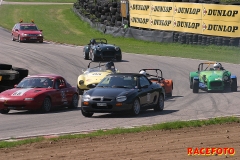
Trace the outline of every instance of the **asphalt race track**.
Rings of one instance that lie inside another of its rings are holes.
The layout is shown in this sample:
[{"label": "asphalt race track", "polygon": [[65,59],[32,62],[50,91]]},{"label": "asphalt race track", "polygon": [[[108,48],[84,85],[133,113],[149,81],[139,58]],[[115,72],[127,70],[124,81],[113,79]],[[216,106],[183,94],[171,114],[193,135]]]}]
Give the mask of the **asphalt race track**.
[{"label": "asphalt race track", "polygon": [[[196,119],[201,119],[220,116],[236,115],[240,115],[240,111],[239,107],[240,101],[239,87],[238,92],[212,93],[208,93],[201,91],[197,94],[193,94],[189,87],[189,72],[196,70],[200,60],[154,56],[148,55],[140,55],[123,53],[123,62],[116,62],[115,65],[121,72],[137,72],[142,68],[158,68],[162,69],[164,78],[169,78],[173,79],[174,85],[173,94],[172,98],[166,99],[164,111],[157,113],[151,110],[141,113],[138,117],[134,117],[115,114],[94,114],[92,118],[86,118],[82,116],[79,102],[79,108],[75,110],[61,109],[46,114],[32,113],[25,111],[11,111],[6,115],[0,115],[0,140],[12,138],[18,138],[32,136],[55,134],[75,132],[121,127],[127,127],[160,123],[168,121]],[[90,61],[83,59],[82,51],[82,47],[60,45],[46,42],[42,43],[20,43],[11,41],[10,33],[5,30],[0,28],[0,63],[7,63],[15,66],[29,69],[30,75],[42,73],[55,73],[64,76],[71,85],[76,86],[78,75],[82,73],[82,69],[85,69]],[[240,77],[240,72],[239,65],[233,64],[227,64],[222,62],[223,66],[234,74]],[[240,78],[238,78],[238,86],[240,83]]]}]

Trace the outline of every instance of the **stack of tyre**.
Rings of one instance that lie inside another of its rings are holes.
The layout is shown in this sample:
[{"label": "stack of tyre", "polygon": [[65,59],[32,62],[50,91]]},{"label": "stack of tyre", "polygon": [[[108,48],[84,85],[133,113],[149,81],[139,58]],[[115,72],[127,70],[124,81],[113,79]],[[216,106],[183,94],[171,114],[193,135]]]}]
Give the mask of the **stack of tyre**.
[{"label": "stack of tyre", "polygon": [[23,68],[13,67],[12,65],[8,64],[0,64],[0,92],[1,92],[8,89],[14,88],[14,85],[19,83],[22,79],[28,76],[28,70]]},{"label": "stack of tyre", "polygon": [[87,17],[93,22],[101,22],[99,23],[104,24],[107,26],[114,26],[118,27],[122,26],[122,19],[123,21],[123,23],[129,25],[129,21],[130,20],[126,19],[123,20],[121,14],[121,8],[120,10],[121,5],[120,0],[115,0],[111,1],[107,0],[78,0],[75,4],[74,2],[74,7],[77,9],[80,14]]}]

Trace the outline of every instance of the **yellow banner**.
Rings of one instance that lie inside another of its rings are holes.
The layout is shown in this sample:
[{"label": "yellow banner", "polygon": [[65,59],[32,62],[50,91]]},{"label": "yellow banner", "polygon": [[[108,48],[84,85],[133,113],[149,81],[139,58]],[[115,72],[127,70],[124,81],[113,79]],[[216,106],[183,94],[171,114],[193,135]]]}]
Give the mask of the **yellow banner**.
[{"label": "yellow banner", "polygon": [[151,11],[150,7],[150,3],[152,2],[148,1],[130,1],[129,3],[130,15],[133,14],[149,15]]},{"label": "yellow banner", "polygon": [[159,2],[151,2],[151,15],[153,16],[168,17],[173,16],[173,3]]},{"label": "yellow banner", "polygon": [[240,6],[228,5],[220,5],[208,4],[203,4],[203,14],[202,19],[205,20],[221,21],[236,22],[240,22]]},{"label": "yellow banner", "polygon": [[171,17],[163,17],[151,16],[150,21],[150,29],[163,30],[165,30],[172,31],[173,27],[173,18]]},{"label": "yellow banner", "polygon": [[202,4],[192,3],[174,3],[173,6],[174,4],[173,12],[173,16],[178,18],[195,19],[201,19],[202,17]]},{"label": "yellow banner", "polygon": [[144,28],[150,28],[150,17],[151,16],[147,15],[131,14],[130,17],[130,26]]},{"label": "yellow banner", "polygon": [[240,37],[240,23],[238,22],[234,22],[228,23],[230,22],[217,21],[213,21],[206,20],[202,21],[202,34],[209,35],[221,36],[232,37]]},{"label": "yellow banner", "polygon": [[202,33],[202,28],[201,24],[202,24],[201,22],[203,21],[199,20],[189,19],[173,18],[173,31],[186,32],[200,34]]}]

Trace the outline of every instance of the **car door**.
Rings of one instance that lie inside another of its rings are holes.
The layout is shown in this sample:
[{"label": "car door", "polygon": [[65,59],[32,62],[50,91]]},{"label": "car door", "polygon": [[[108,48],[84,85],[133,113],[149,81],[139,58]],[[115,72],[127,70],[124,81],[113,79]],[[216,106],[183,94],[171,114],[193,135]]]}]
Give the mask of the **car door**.
[{"label": "car door", "polygon": [[69,100],[71,95],[70,90],[67,85],[65,80],[63,78],[59,78],[60,82],[60,86],[59,87],[61,95],[61,103],[60,101],[61,105],[65,105],[68,104]]},{"label": "car door", "polygon": [[140,76],[139,79],[139,83],[140,91],[139,95],[140,99],[140,103],[142,107],[147,107],[151,102],[151,94],[152,90],[150,88],[151,82],[144,76]]}]

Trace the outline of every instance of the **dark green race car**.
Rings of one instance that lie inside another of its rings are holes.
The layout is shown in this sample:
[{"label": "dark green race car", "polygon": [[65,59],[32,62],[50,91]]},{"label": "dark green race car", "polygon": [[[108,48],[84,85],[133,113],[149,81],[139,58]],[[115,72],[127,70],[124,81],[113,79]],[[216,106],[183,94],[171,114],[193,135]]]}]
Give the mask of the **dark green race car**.
[{"label": "dark green race car", "polygon": [[[206,91],[222,91],[229,86],[232,92],[236,92],[237,90],[237,78],[236,76],[231,74],[231,72],[224,69],[220,63],[214,62],[203,62],[205,63],[200,63],[198,66],[198,71],[190,72],[189,79],[190,83],[190,87],[193,91],[193,93],[198,93],[199,91],[199,89]],[[212,65],[215,67],[216,64],[217,68],[211,68],[210,65]]]},{"label": "dark green race car", "polygon": [[91,39],[89,44],[85,46],[84,45],[83,52],[83,56],[85,60],[87,60],[89,59],[93,61],[102,60],[111,60],[115,59],[118,61],[122,61],[122,53],[120,47],[116,46],[117,45],[108,44],[107,40],[104,38],[97,38],[95,39]]}]

